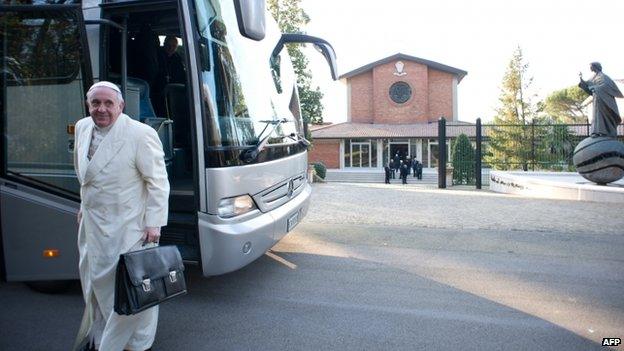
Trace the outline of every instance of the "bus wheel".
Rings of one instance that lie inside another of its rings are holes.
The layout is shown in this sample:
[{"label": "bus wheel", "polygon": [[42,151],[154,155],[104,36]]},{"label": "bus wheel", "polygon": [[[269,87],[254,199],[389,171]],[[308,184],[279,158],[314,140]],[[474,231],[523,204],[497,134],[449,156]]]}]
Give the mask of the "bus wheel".
[{"label": "bus wheel", "polygon": [[49,281],[33,281],[25,283],[28,287],[38,292],[49,294],[57,294],[62,293],[68,290],[72,285],[76,281],[72,280],[53,280]]}]

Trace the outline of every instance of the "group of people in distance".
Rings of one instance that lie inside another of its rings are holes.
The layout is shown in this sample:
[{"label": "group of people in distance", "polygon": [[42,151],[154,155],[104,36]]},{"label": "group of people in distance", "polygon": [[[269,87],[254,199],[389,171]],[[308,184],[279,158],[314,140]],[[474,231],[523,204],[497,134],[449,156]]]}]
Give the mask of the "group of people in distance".
[{"label": "group of people in distance", "polygon": [[403,184],[407,184],[407,177],[412,169],[413,171],[413,176],[420,180],[422,179],[422,164],[415,157],[413,160],[408,156],[402,159],[398,153],[397,153],[389,163],[384,167],[385,175],[385,183],[390,185],[390,179],[396,179],[396,173],[398,172]]}]

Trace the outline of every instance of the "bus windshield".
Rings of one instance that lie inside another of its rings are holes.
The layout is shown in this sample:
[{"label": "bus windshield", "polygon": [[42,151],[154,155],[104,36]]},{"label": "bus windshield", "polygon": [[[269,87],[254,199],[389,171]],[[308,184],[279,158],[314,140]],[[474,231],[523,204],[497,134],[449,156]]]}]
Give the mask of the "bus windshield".
[{"label": "bus windshield", "polygon": [[[200,39],[198,46],[200,58],[200,68],[202,92],[206,116],[205,120],[207,136],[206,144],[207,150],[244,149],[255,146],[265,137],[269,137],[269,145],[294,144],[293,135],[299,135],[302,131],[300,119],[294,117],[290,109],[294,86],[294,75],[290,61],[285,50],[279,55],[284,56],[279,62],[282,77],[279,88],[272,75],[270,59],[271,52],[279,39],[279,33],[276,28],[271,28],[264,40],[257,42],[243,37],[238,30],[236,15],[232,1],[226,2],[196,0],[196,14]],[[278,120],[287,120],[274,128],[266,125]],[[297,153],[303,150],[295,147]],[[290,88],[281,89],[289,84]]]}]

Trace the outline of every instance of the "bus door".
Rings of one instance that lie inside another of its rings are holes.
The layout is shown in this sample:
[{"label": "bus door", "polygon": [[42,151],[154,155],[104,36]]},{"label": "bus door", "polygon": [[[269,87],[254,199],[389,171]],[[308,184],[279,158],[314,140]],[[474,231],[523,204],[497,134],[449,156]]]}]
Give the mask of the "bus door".
[{"label": "bus door", "polygon": [[111,27],[103,27],[99,42],[104,43],[99,66],[100,78],[119,84],[125,68],[127,76],[126,112],[130,117],[153,127],[158,131],[163,145],[170,188],[168,225],[162,229],[161,245],[177,245],[185,261],[200,261],[197,212],[199,207],[198,185],[197,150],[194,107],[191,96],[190,45],[195,45],[186,39],[181,3],[174,0],[142,1],[130,1],[108,2],[100,5],[102,19],[124,25],[126,32],[126,39]]},{"label": "bus door", "polygon": [[79,206],[79,186],[73,168],[74,123],[88,114],[84,102],[86,92],[92,81],[92,76],[81,8],[78,4],[51,5],[38,1],[39,5],[16,5],[0,6],[1,79],[0,98],[1,121],[0,126],[1,143],[0,150],[0,230],[6,277],[7,281],[32,281],[78,279],[77,221],[76,216]]}]

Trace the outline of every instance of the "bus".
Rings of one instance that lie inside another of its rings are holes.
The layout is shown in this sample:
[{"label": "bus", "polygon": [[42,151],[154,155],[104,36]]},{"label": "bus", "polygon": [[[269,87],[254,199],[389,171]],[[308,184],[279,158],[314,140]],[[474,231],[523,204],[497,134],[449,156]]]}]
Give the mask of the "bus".
[{"label": "bus", "polygon": [[[239,269],[260,257],[297,225],[307,213],[311,192],[308,176],[306,126],[302,119],[294,71],[285,43],[310,43],[326,58],[333,80],[337,77],[334,50],[326,40],[302,34],[281,33],[262,0],[16,0],[6,0],[0,6],[0,48],[2,55],[0,185],[0,229],[3,272],[6,281],[21,281],[42,289],[57,287],[78,278],[77,222],[76,217],[79,207],[79,186],[73,169],[74,123],[88,114],[85,105],[85,93],[93,82],[107,80],[119,85],[126,100],[125,114],[156,129],[163,144],[170,186],[169,222],[162,230],[161,245],[177,245],[185,261],[198,264],[204,276],[219,275]],[[170,54],[177,56],[178,79],[170,80],[168,73]]]}]

